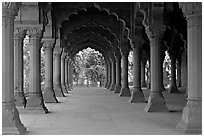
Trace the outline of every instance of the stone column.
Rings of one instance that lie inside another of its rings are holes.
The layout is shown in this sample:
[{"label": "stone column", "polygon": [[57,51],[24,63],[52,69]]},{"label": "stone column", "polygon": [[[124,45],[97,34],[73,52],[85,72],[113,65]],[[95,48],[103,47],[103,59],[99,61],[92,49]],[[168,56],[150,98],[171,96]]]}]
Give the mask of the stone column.
[{"label": "stone column", "polygon": [[187,18],[187,27],[188,25],[187,31],[188,39],[187,43],[188,47],[188,78],[189,76],[188,83],[188,94],[187,103],[183,110],[181,121],[177,125],[176,129],[185,133],[196,134],[202,134],[202,24],[202,3],[200,2],[190,2],[188,3],[180,3],[180,7],[181,7],[184,14]]},{"label": "stone column", "polygon": [[116,61],[114,55],[113,56],[111,59],[111,65],[112,63],[111,67],[112,66],[111,70],[112,68],[112,82],[110,87],[110,91],[114,91],[115,90],[116,82]]},{"label": "stone column", "polygon": [[121,53],[119,53],[115,55],[116,57],[116,86],[114,92],[115,93],[120,93],[121,89],[121,58],[122,58],[120,54]]},{"label": "stone column", "polygon": [[23,134],[26,130],[19,117],[19,114],[14,102],[14,40],[13,42],[14,36],[14,19],[17,14],[18,10],[17,3],[11,2],[2,2],[2,134]]},{"label": "stone column", "polygon": [[123,74],[123,81],[121,91],[119,95],[120,96],[131,96],[131,95],[128,82],[128,57],[130,50],[130,46],[129,48],[130,44],[129,43],[127,44],[128,43],[123,43],[123,45],[121,47],[122,61],[123,61],[122,66],[123,72],[122,76]]},{"label": "stone column", "polygon": [[182,91],[183,89],[186,94],[187,96],[187,50],[186,49],[182,52],[181,63],[181,85]]},{"label": "stone column", "polygon": [[69,69],[69,58],[70,57],[66,56],[65,63],[65,84],[67,91],[71,91],[70,87],[69,86],[69,71],[68,73]]},{"label": "stone column", "polygon": [[141,61],[141,86],[143,87],[147,87],[146,81],[145,78],[145,68],[147,60],[148,59],[143,58]]},{"label": "stone column", "polygon": [[180,87],[181,87],[181,60],[180,56],[177,60],[177,86]]},{"label": "stone column", "polygon": [[44,94],[43,96],[46,103],[58,103],[58,101],[55,95],[55,93],[53,87],[53,49],[55,40],[53,39],[43,39],[44,48],[45,56],[45,79]]},{"label": "stone column", "polygon": [[108,71],[109,69],[108,73],[109,79],[107,87],[107,89],[109,89],[111,85],[111,80],[112,82],[111,77],[112,72],[111,74],[112,71],[111,68],[111,64],[109,60],[108,67],[109,68]]},{"label": "stone column", "polygon": [[134,44],[132,45],[133,53],[133,89],[131,93],[130,103],[138,103],[138,102],[142,103],[146,103],[146,99],[145,101],[144,96],[142,89],[141,88],[141,62],[140,58],[141,60],[140,52],[141,54],[141,49],[143,42],[142,37],[136,37],[138,38],[134,39]]},{"label": "stone column", "polygon": [[42,31],[43,27],[41,24],[37,25],[36,25],[28,29],[27,34],[30,38],[29,41],[30,41],[29,45],[30,49],[30,71],[29,88],[30,88],[29,90],[27,102],[26,108],[29,109],[31,109],[43,111],[46,113],[48,112],[47,108],[45,106],[41,88],[41,71],[40,67],[41,59],[40,61],[41,50],[42,44],[41,46],[41,41],[43,30]]},{"label": "stone column", "polygon": [[161,90],[162,85],[161,74],[162,76],[161,69],[162,69],[161,62],[161,38],[162,38],[165,27],[161,25],[157,25],[159,26],[149,26],[146,28],[146,32],[148,37],[150,41],[151,61],[150,69],[151,67],[151,86],[150,93],[148,101],[148,103],[145,108],[146,113],[147,112],[162,111],[166,111],[168,110],[165,104],[165,102],[164,98],[162,94],[162,88]]},{"label": "stone column", "polygon": [[171,61],[171,85],[169,91],[169,93],[179,93],[179,92],[176,82],[176,58],[172,55],[171,57],[170,55]]},{"label": "stone column", "polygon": [[73,63],[71,59],[70,61],[69,66],[68,70],[69,68],[68,75],[68,82],[70,90],[74,89],[73,88],[73,78],[72,80],[73,76]]},{"label": "stone column", "polygon": [[108,84],[108,69],[107,60],[105,65],[106,69],[106,82],[104,87],[106,88]]},{"label": "stone column", "polygon": [[63,51],[62,55],[61,56],[61,85],[63,93],[68,93],[65,83],[66,72],[65,68],[68,68],[65,66],[65,62],[66,56],[67,56],[65,52]]},{"label": "stone column", "polygon": [[22,28],[18,28],[16,27],[14,31],[14,49],[15,47],[14,54],[14,64],[15,62],[14,69],[14,97],[16,106],[26,106],[26,100],[23,89],[23,42],[25,35],[25,30]]},{"label": "stone column", "polygon": [[59,97],[65,97],[65,95],[63,93],[61,86],[61,53],[62,51],[60,47],[59,46],[55,46],[54,51],[54,91],[56,96]]},{"label": "stone column", "polygon": [[149,82],[148,85],[148,89],[152,88],[151,87],[151,72],[150,68],[151,70],[151,66],[150,57],[148,61],[149,61],[149,66],[147,70],[148,70],[147,74],[148,72],[148,78]]}]

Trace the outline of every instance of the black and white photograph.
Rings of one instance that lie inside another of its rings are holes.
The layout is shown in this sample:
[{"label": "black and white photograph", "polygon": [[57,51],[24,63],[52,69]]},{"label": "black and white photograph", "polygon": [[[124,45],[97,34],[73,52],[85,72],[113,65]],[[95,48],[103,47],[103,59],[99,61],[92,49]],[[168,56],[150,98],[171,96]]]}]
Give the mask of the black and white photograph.
[{"label": "black and white photograph", "polygon": [[1,47],[0,51],[1,57],[2,85],[2,135],[128,135],[202,135],[202,1],[171,1],[106,1],[86,1],[1,1],[2,28]]}]

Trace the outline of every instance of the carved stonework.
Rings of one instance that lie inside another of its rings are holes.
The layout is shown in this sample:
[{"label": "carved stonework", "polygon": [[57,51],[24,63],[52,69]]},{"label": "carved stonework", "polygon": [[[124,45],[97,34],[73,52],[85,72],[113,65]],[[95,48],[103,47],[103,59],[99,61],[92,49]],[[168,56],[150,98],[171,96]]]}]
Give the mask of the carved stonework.
[{"label": "carved stonework", "polygon": [[27,33],[27,34],[31,39],[34,38],[34,39],[38,39],[42,38],[43,30],[43,28],[41,27],[30,27],[32,28],[28,28]]},{"label": "carved stonework", "polygon": [[158,39],[158,40],[162,38],[163,36],[163,34],[166,28],[164,25],[160,25],[156,26],[150,26],[146,27],[146,33],[149,39],[150,40],[154,39]]},{"label": "carved stonework", "polygon": [[130,51],[131,46],[130,41],[129,39],[124,39],[121,45],[121,49],[120,50],[122,55],[128,55]]},{"label": "carved stonework", "polygon": [[54,51],[54,55],[61,55],[62,51],[62,48],[58,46],[55,46]]},{"label": "carved stonework", "polygon": [[53,39],[42,39],[43,47],[44,50],[52,50],[54,46],[55,40]]},{"label": "carved stonework", "polygon": [[14,31],[14,38],[19,39],[23,39],[25,37],[26,33],[24,28],[15,28]]},{"label": "carved stonework", "polygon": [[179,3],[180,8],[182,9],[183,13],[186,18],[188,22],[188,28],[201,26],[202,22],[202,3],[200,2],[183,2]]},{"label": "carved stonework", "polygon": [[20,6],[22,4],[18,2],[2,2],[2,16],[9,16],[14,18],[17,14]]}]

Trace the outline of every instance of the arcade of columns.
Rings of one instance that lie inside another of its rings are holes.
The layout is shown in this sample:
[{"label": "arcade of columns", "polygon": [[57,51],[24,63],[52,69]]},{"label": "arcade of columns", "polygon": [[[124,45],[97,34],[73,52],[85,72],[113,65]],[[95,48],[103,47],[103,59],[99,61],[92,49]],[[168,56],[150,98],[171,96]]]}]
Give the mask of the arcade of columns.
[{"label": "arcade of columns", "polygon": [[[202,132],[202,63],[202,45],[201,31],[202,7],[201,3],[122,3],[112,6],[116,3],[70,3],[66,3],[67,7],[59,3],[35,3],[37,2],[28,3],[2,2],[2,64],[2,130],[3,134],[22,134],[26,132],[26,128],[21,122],[16,106],[23,106],[28,110],[38,110],[47,113],[50,109],[46,107],[45,103],[58,103],[57,97],[65,97],[64,93],[68,93],[72,88],[72,74],[73,56],[82,49],[89,47],[96,49],[102,53],[106,62],[106,80],[105,87],[115,93],[119,93],[119,96],[130,96],[130,103],[146,103],[141,86],[148,86],[145,82],[145,66],[148,59],[150,66],[150,95],[146,107],[143,109],[147,112],[154,112],[169,111],[166,105],[162,92],[164,90],[162,65],[164,58],[164,50],[169,53],[171,60],[171,86],[168,93],[179,93],[177,85],[186,89],[187,103],[183,110],[181,119],[176,127],[180,132],[198,134]],[[29,36],[30,60],[30,87],[27,99],[23,90],[23,41],[26,35]],[[133,52],[133,92],[130,91],[128,83],[128,56],[131,49]],[[45,84],[44,89],[41,89],[40,64],[40,51],[42,47],[45,53]],[[178,81],[178,85],[176,82],[176,63],[177,61]],[[83,5],[86,9],[78,9]],[[119,8],[120,13],[115,7]],[[177,18],[178,22],[174,23]]]}]

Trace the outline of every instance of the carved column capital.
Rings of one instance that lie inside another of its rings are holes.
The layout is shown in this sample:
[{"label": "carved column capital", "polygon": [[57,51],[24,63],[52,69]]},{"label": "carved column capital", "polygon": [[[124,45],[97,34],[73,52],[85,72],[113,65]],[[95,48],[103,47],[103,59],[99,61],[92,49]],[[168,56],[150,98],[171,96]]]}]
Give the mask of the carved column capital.
[{"label": "carved column capital", "polygon": [[66,55],[65,59],[67,62],[71,59],[70,58],[68,54],[67,52]]},{"label": "carved column capital", "polygon": [[55,40],[53,39],[42,39],[43,46],[43,50],[52,50],[54,46],[55,42]]},{"label": "carved column capital", "polygon": [[179,5],[183,12],[185,17],[187,18],[188,24],[187,23],[188,28],[201,26],[202,22],[202,3],[200,2],[182,2],[180,3],[179,4]]},{"label": "carved column capital", "polygon": [[2,16],[9,16],[13,18],[17,15],[19,8],[21,4],[22,3],[16,2],[2,2]]},{"label": "carved column capital", "polygon": [[120,50],[122,55],[129,55],[130,50],[131,46],[130,41],[129,39],[124,39],[121,45],[121,46]]},{"label": "carved column capital", "polygon": [[23,39],[25,37],[26,33],[26,29],[21,27],[14,27],[14,39]]},{"label": "carved column capital", "polygon": [[54,55],[61,55],[62,51],[62,48],[58,46],[55,46],[54,51]]},{"label": "carved column capital", "polygon": [[167,26],[163,25],[154,26],[153,25],[151,26],[146,27],[146,33],[149,39],[150,40],[154,40],[152,39],[159,40],[163,37],[164,30],[165,31],[166,27]]},{"label": "carved column capital", "polygon": [[44,31],[42,26],[41,25],[39,26],[35,26],[28,28],[27,33],[28,36],[32,39],[41,39],[43,34],[43,30]]}]

